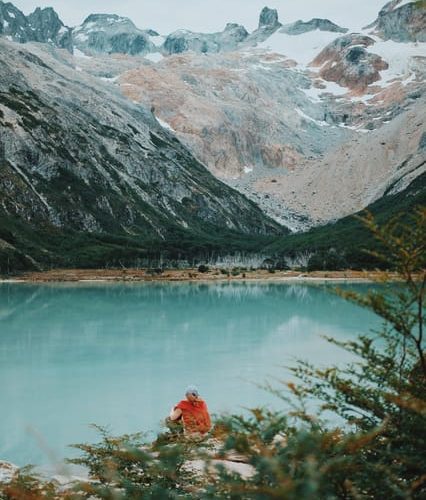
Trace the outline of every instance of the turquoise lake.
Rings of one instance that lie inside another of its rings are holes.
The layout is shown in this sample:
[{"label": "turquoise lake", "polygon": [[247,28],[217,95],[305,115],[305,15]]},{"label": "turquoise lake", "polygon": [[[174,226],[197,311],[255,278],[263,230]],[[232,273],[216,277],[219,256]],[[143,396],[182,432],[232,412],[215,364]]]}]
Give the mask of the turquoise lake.
[{"label": "turquoise lake", "polygon": [[[29,463],[41,465],[55,462],[74,453],[66,446],[72,443],[96,440],[97,435],[88,425],[94,423],[109,426],[114,434],[158,430],[173,405],[182,398],[185,387],[191,383],[198,386],[212,413],[243,412],[244,408],[265,405],[280,407],[281,403],[257,385],[288,377],[284,366],[293,363],[295,358],[303,358],[321,366],[349,361],[348,354],[324,341],[320,335],[332,335],[339,339],[349,339],[380,326],[380,320],[372,314],[330,293],[332,286],[282,283],[233,283],[209,284],[191,283],[167,284],[0,284],[0,458],[21,465]],[[370,285],[343,285],[366,291]]]}]

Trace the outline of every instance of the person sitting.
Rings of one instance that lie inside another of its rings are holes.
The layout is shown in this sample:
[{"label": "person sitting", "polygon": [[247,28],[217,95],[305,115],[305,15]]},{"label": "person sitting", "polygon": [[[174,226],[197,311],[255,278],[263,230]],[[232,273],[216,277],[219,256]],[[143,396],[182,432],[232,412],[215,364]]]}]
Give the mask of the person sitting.
[{"label": "person sitting", "polygon": [[172,431],[177,431],[177,425],[182,424],[184,435],[194,436],[206,434],[211,428],[211,420],[207,406],[204,400],[200,398],[198,390],[195,386],[189,386],[185,392],[186,399],[182,400],[178,404],[174,406],[167,420],[167,424]]}]

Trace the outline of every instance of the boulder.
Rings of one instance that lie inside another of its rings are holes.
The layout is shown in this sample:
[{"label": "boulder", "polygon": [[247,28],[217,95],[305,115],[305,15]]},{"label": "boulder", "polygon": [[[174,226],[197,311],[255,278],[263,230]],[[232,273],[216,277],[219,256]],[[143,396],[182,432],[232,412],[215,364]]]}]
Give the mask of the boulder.
[{"label": "boulder", "polygon": [[7,484],[11,482],[15,474],[18,472],[19,468],[15,465],[9,462],[3,461],[0,460],[0,483]]}]

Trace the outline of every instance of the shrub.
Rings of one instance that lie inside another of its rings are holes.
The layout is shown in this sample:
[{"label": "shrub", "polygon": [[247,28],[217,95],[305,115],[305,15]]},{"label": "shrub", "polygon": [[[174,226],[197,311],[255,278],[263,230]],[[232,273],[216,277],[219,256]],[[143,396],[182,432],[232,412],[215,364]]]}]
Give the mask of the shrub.
[{"label": "shrub", "polygon": [[333,249],[326,251],[321,251],[316,253],[310,257],[307,266],[307,271],[318,271],[316,270],[325,271],[338,271],[343,270],[348,268],[348,264],[344,256],[340,253]]}]

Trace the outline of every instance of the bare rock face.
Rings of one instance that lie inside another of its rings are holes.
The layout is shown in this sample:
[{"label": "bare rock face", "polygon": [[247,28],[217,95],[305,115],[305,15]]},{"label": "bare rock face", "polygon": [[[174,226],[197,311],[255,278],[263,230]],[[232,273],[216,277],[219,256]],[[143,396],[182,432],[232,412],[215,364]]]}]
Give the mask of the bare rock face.
[{"label": "bare rock face", "polygon": [[133,55],[146,54],[157,50],[149,38],[154,32],[139,30],[130,19],[112,14],[93,14],[86,18],[83,24],[74,29],[73,36],[75,46],[84,53],[128,54]]},{"label": "bare rock face", "polygon": [[326,31],[340,33],[347,33],[348,29],[341,27],[327,19],[314,18],[309,21],[305,22],[301,20],[295,22],[287,25],[285,25],[281,28],[280,32],[285,33],[291,35],[298,35],[312,31],[318,30],[322,31]]},{"label": "bare rock face", "polygon": [[284,205],[298,214],[303,214],[315,224],[323,224],[359,211],[385,195],[402,191],[414,180],[426,172],[425,153],[422,144],[424,140],[426,117],[426,99],[423,95],[415,105],[411,105],[391,121],[380,128],[360,135],[328,152],[323,158],[314,159],[300,166],[290,175],[274,174],[257,182],[257,190],[277,199],[281,199]]},{"label": "bare rock face", "polygon": [[0,0],[0,35],[7,36],[20,43],[24,43],[32,39],[31,27],[25,15],[11,3],[5,3]]},{"label": "bare rock face", "polygon": [[241,42],[243,42],[249,35],[244,26],[232,23],[229,23],[222,32],[210,34],[196,33],[185,30],[179,30],[169,35],[164,42],[163,49],[166,54],[178,54],[189,51],[197,53],[214,53],[235,50]]},{"label": "bare rock face", "polygon": [[371,84],[381,79],[380,72],[389,68],[388,63],[379,56],[368,51],[367,48],[374,44],[374,40],[367,36],[356,34],[351,34],[337,39],[327,46],[313,61],[312,66],[320,68],[319,74],[324,80],[338,83],[340,86],[361,91]]},{"label": "bare rock face", "polygon": [[278,13],[276,9],[271,9],[265,6],[260,13],[259,22],[259,29],[264,28],[271,29],[275,29],[281,26],[280,21],[279,23]]},{"label": "bare rock face", "polygon": [[[191,149],[215,175],[223,179],[230,179],[243,176],[255,168],[294,169],[302,157],[320,153],[347,137],[348,131],[341,128],[330,130],[324,122],[324,108],[311,102],[301,90],[310,86],[309,79],[293,71],[287,60],[281,56],[256,55],[241,57],[236,52],[205,57],[188,54],[166,58],[156,65],[145,65],[123,73],[116,82],[126,96],[149,107],[153,106],[155,114],[175,132],[181,141]],[[314,118],[308,119],[301,113],[303,109]]]},{"label": "bare rock face", "polygon": [[27,17],[11,3],[5,3],[0,0],[0,36],[5,36],[19,43],[25,43],[33,41],[37,42],[53,44],[60,48],[66,48],[71,54],[73,50],[72,37],[72,30],[64,25],[55,11],[51,8],[42,9],[38,8],[31,14]]},{"label": "bare rock face", "polygon": [[53,8],[46,8],[42,9],[38,8],[27,18],[32,29],[33,37],[33,41],[44,42],[51,40],[59,47],[67,49],[71,54],[73,50],[72,29],[65,27],[58,15]]},{"label": "bare rock face", "polygon": [[405,3],[400,6],[402,0],[393,0],[386,4],[379,14],[377,20],[369,27],[373,27],[379,36],[386,40],[392,40],[398,42],[406,42],[413,41],[426,42],[426,6],[424,0],[413,1],[409,3]]},{"label": "bare rock face", "polygon": [[264,7],[261,12],[259,17],[259,21],[258,28],[249,35],[246,40],[246,46],[255,45],[261,43],[266,40],[272,35],[280,29],[282,25],[279,21],[278,13],[276,9],[271,9],[267,7]]},{"label": "bare rock face", "polygon": [[36,226],[45,225],[82,231],[102,233],[137,234],[149,237],[165,238],[175,228],[206,230],[231,229],[241,232],[264,233],[280,231],[279,226],[268,218],[249,200],[220,182],[171,134],[163,129],[147,109],[131,103],[119,96],[116,91],[60,60],[42,46],[20,45],[0,39],[1,58],[0,63],[0,213]]}]

